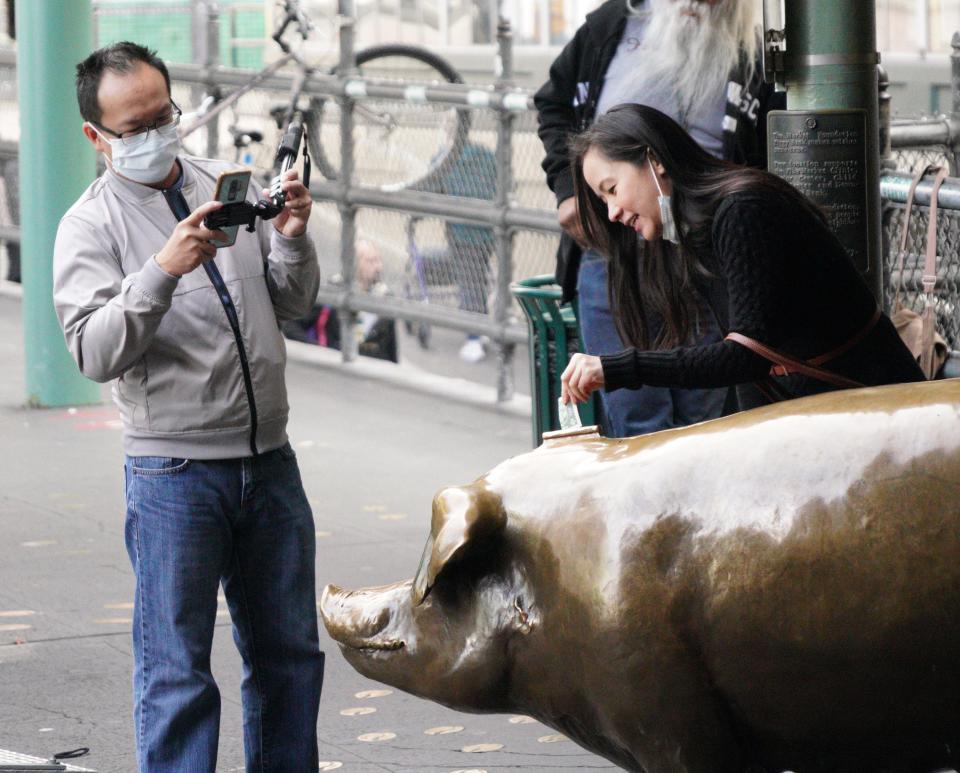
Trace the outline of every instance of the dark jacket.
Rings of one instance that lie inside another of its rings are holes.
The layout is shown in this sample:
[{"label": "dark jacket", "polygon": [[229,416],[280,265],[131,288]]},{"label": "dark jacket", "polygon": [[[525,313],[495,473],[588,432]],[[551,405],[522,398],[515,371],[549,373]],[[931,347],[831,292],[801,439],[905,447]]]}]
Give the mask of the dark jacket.
[{"label": "dark jacket", "polygon": [[[539,127],[538,132],[547,152],[543,164],[549,186],[556,196],[558,204],[574,195],[573,179],[568,159],[567,140],[570,134],[581,132],[592,123],[606,72],[612,60],[626,25],[627,13],[625,0],[609,0],[591,13],[551,66],[548,80],[535,95],[534,100],[538,111]],[[766,167],[766,114],[771,109],[785,107],[784,95],[774,93],[772,85],[763,83],[761,63],[757,61],[751,82],[744,84],[745,60],[730,79],[741,87],[737,103],[728,100],[726,114],[736,121],[734,129],[723,131],[724,159],[762,168]],[[567,234],[563,234],[557,256],[556,279],[563,289],[564,300],[571,300],[575,293],[581,249]]]}]

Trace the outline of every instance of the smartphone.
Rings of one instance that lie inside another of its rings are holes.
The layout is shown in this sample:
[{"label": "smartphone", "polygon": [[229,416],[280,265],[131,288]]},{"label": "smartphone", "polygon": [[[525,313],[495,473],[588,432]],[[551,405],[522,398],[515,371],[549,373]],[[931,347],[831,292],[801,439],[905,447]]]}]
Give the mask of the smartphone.
[{"label": "smartphone", "polygon": [[[252,172],[248,169],[241,170],[229,171],[222,172],[216,182],[213,199],[228,204],[242,201],[246,199]],[[232,246],[236,240],[240,225],[223,226],[220,230],[227,235],[228,241],[216,240],[211,240],[213,244],[219,248]]]}]

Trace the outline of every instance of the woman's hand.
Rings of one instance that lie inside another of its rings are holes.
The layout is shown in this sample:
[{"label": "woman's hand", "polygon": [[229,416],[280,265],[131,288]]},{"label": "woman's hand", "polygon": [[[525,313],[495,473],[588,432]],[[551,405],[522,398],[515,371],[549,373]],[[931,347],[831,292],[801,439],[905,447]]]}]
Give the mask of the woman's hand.
[{"label": "woman's hand", "polygon": [[581,403],[587,400],[592,392],[604,385],[604,377],[600,357],[578,353],[573,355],[561,377],[562,392],[561,397],[564,403],[571,401]]}]

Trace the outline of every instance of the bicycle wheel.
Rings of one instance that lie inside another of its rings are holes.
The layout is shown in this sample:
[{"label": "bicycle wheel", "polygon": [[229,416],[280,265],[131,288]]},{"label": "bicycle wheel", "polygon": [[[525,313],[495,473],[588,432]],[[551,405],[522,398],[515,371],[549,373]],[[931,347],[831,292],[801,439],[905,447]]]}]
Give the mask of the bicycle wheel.
[{"label": "bicycle wheel", "polygon": [[[377,100],[363,100],[356,103],[354,111],[355,183],[390,191],[403,189],[438,190],[440,179],[455,161],[468,137],[470,129],[470,109],[440,104]],[[427,50],[413,46],[396,44],[370,47],[357,52],[357,68],[363,76],[386,80],[462,83],[463,79],[449,62]],[[305,114],[309,132],[310,149],[319,170],[327,179],[335,180],[339,177],[340,110],[334,99],[313,97]]]}]

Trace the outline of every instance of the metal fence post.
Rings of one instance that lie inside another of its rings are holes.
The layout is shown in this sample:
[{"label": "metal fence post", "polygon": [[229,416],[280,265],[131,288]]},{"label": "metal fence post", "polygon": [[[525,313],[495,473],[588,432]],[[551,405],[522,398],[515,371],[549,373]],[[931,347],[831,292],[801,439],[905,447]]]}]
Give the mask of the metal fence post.
[{"label": "metal fence post", "polygon": [[[891,96],[889,92],[889,77],[886,70],[882,65],[877,65],[878,85],[878,117],[880,168],[881,175],[887,172],[896,170],[896,163],[892,157],[891,132]],[[888,257],[890,253],[890,234],[889,223],[894,214],[894,210],[888,202],[881,197],[880,201],[881,213],[881,232],[880,239],[882,262],[882,288],[889,288],[891,267]],[[889,313],[888,293],[884,292],[878,300],[884,311]]]},{"label": "metal fence post", "polygon": [[[951,41],[951,65],[952,117],[954,122],[960,121],[960,31],[953,33]],[[951,145],[951,174],[955,176],[960,172],[960,148],[955,140]]]},{"label": "metal fence post", "polygon": [[[220,31],[220,20],[219,9],[216,0],[206,0],[201,4],[204,15],[201,37],[203,41],[202,51],[203,57],[201,61],[204,68],[205,91],[219,99],[221,92],[216,76],[215,67],[219,63]],[[206,157],[216,159],[219,155],[219,116],[214,116],[206,126]]]},{"label": "metal fence post", "polygon": [[951,41],[951,76],[952,98],[952,112],[955,117],[960,115],[960,30],[953,34]]},{"label": "metal fence post", "polygon": [[[495,247],[497,258],[496,296],[494,310],[494,321],[504,330],[508,322],[511,305],[510,285],[513,277],[513,229],[506,224],[506,215],[511,203],[514,182],[513,167],[513,131],[516,117],[513,112],[504,106],[499,109],[496,153],[497,175],[496,206],[500,209],[501,219],[495,227]],[[502,97],[513,85],[513,65],[512,34],[510,22],[501,15],[497,28],[498,57],[500,70],[496,84],[497,91]],[[497,343],[498,374],[497,379],[497,402],[505,402],[513,398],[515,389],[512,363],[515,344],[500,339]]]},{"label": "metal fence post", "polygon": [[[768,125],[773,140],[768,144],[771,170],[783,175],[826,208],[833,228],[879,302],[883,297],[880,227],[878,98],[875,2],[860,0],[794,0],[785,4],[787,113],[771,114]],[[838,184],[831,169],[839,164],[856,170],[857,185]]]},{"label": "metal fence post", "polygon": [[889,92],[889,77],[886,70],[881,64],[877,66],[878,81],[878,120],[880,163],[882,169],[896,169],[896,164],[891,160],[892,153],[890,129],[891,117],[891,96]]},{"label": "metal fence post", "polygon": [[[340,130],[341,160],[339,177],[338,207],[341,218],[341,273],[349,296],[357,291],[355,269],[356,206],[348,201],[348,192],[352,184],[354,172],[354,101],[346,91],[336,98],[341,111]],[[338,0],[340,19],[340,49],[339,74],[341,78],[348,79],[356,74],[355,55],[354,49],[355,17],[353,0]],[[355,336],[356,312],[350,307],[341,309],[340,317],[341,349],[343,362],[352,362],[358,357],[358,343]]]},{"label": "metal fence post", "polygon": [[39,407],[100,403],[100,386],[82,377],[66,346],[52,303],[52,257],[58,221],[95,177],[94,151],[82,133],[74,86],[75,65],[89,54],[92,46],[90,1],[81,0],[65,3],[54,0],[16,0],[16,14],[18,45],[17,68],[20,109],[20,164],[22,243],[23,321],[24,327],[25,379],[28,403]]}]

